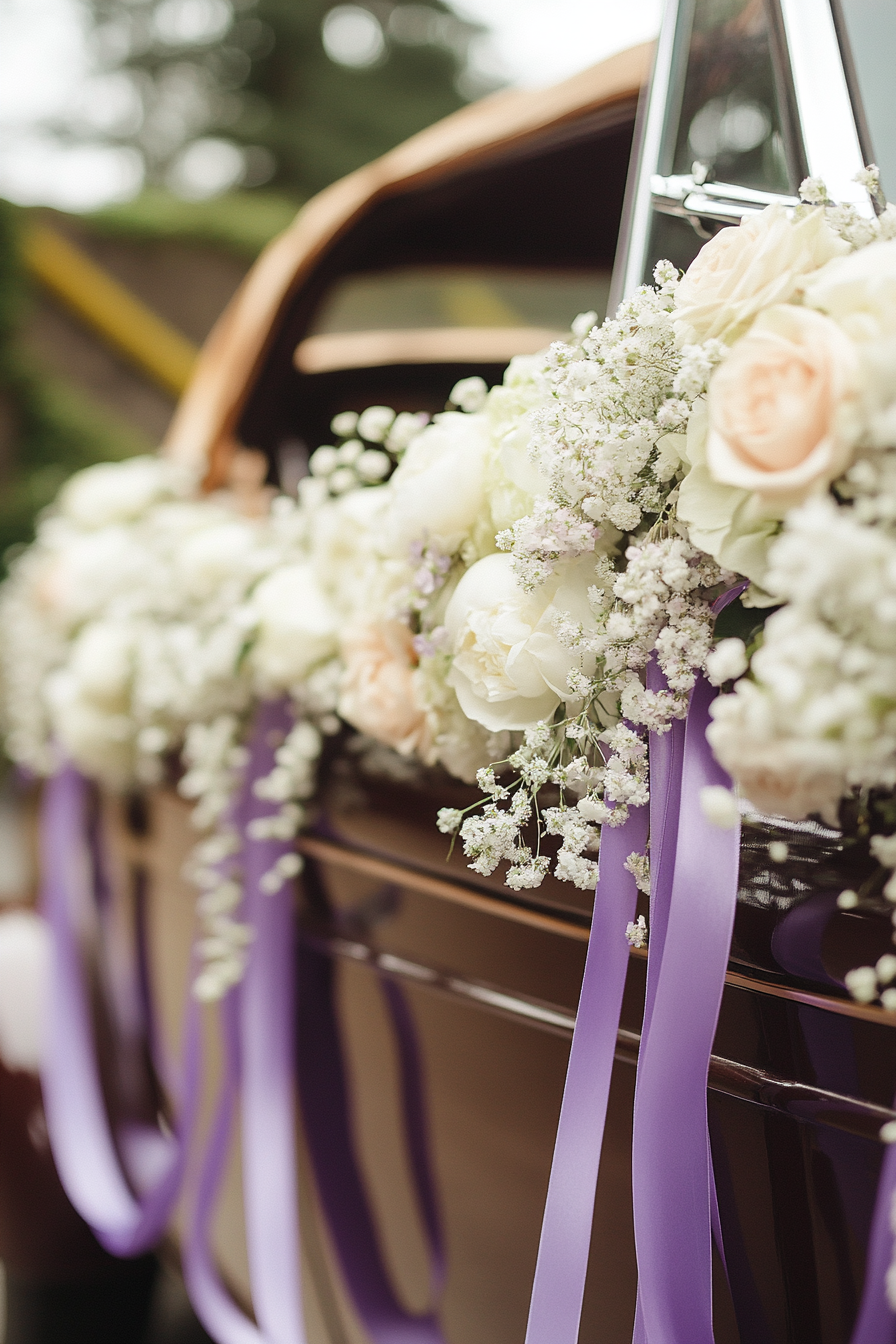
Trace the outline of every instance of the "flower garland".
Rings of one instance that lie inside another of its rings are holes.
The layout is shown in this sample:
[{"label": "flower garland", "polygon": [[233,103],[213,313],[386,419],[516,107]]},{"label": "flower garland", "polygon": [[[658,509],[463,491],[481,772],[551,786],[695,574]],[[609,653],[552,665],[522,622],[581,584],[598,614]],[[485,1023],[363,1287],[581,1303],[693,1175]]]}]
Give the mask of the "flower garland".
[{"label": "flower garland", "polygon": [[[896,217],[870,168],[863,174],[876,214],[829,203],[822,183],[807,180],[796,211],[775,206],[714,237],[682,277],[667,263],[601,327],[592,312],[576,319],[569,341],[512,362],[500,387],[465,378],[434,420],[377,407],[333,419],[334,443],[317,449],[295,499],[266,490],[261,454],[239,452],[230,489],[198,498],[195,483],[161,458],[91,468],[69,481],[6,585],[0,610],[7,748],[16,761],[47,774],[60,749],[86,773],[119,790],[159,782],[181,758],[180,788],[205,836],[189,866],[201,893],[200,996],[215,999],[241,976],[251,932],[239,923],[239,852],[227,815],[244,760],[247,722],[259,699],[288,695],[296,719],[258,793],[281,806],[264,833],[287,840],[304,825],[324,739],[348,724],[364,740],[478,783],[485,799],[468,813],[442,808],[438,828],[460,840],[473,870],[488,875],[505,862],[511,889],[538,887],[547,873],[586,889],[594,885],[600,826],[618,826],[649,797],[647,738],[684,717],[699,672],[729,689],[717,700],[710,737],[718,758],[753,804],[796,819],[817,811],[832,821],[844,795],[876,797],[874,855],[896,868],[895,821],[879,798],[896,786],[893,614],[896,605]],[[750,582],[741,604],[745,637],[714,642],[713,601],[738,581]],[[851,984],[861,998],[896,994],[861,967]],[[731,819],[736,801],[715,791],[704,803],[720,825]],[[633,852],[626,863],[642,890],[649,889],[649,856]],[[286,856],[266,880],[272,890],[298,872],[298,856]],[[663,675],[660,689],[645,684],[651,657]]]}]

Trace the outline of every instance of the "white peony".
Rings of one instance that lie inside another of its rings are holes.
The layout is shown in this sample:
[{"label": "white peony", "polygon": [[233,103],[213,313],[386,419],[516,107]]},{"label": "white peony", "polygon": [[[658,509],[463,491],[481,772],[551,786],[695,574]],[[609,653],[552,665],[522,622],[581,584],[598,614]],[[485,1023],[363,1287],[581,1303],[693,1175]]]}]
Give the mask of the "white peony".
[{"label": "white peony", "polygon": [[334,653],[337,647],[338,614],[318,583],[311,563],[297,563],[277,568],[258,584],[250,599],[249,610],[258,621],[256,638],[250,654],[250,664],[266,694],[271,694],[297,686],[313,667]]},{"label": "white peony", "polygon": [[581,666],[581,656],[560,644],[554,630],[555,619],[569,612],[575,620],[593,626],[587,591],[595,576],[593,557],[560,567],[551,579],[532,593],[524,593],[515,578],[512,556],[495,553],[477,562],[462,577],[447,607],[445,621],[454,658],[449,678],[465,714],[491,731],[521,729],[550,717],[561,702],[574,699],[566,684],[569,672]]},{"label": "white peony", "polygon": [[383,522],[382,546],[384,554],[406,559],[412,542],[425,540],[446,554],[454,554],[486,513],[484,486],[485,459],[489,444],[489,426],[485,416],[450,412],[439,415],[410,445],[389,483],[390,500]]},{"label": "white peony", "polygon": [[179,474],[163,458],[140,456],[118,463],[100,463],[79,472],[68,481],[60,493],[58,504],[60,513],[81,528],[94,529],[115,522],[127,522],[140,516],[154,503],[172,493],[180,483]]}]

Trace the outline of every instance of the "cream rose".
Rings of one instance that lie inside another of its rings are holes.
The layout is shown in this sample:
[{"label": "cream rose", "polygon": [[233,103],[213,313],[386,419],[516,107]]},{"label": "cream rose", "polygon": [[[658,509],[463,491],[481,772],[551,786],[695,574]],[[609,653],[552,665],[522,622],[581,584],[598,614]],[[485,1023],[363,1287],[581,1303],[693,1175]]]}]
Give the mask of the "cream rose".
[{"label": "cream rose", "polygon": [[359,730],[405,755],[416,753],[425,757],[432,743],[426,710],[420,699],[416,673],[417,659],[410,630],[399,621],[381,620],[357,624],[349,628],[342,640],[342,653],[345,664],[339,707],[340,715]]},{"label": "cream rose", "polygon": [[521,589],[514,574],[512,556],[495,553],[475,563],[461,579],[447,607],[445,618],[454,657],[449,677],[465,715],[492,731],[521,729],[551,716],[561,702],[573,698],[567,686],[568,672],[581,665],[581,656],[560,644],[554,632],[554,617],[566,613],[588,625],[593,623],[586,591],[594,578],[594,558],[577,561],[558,570],[553,579],[530,594]]},{"label": "cream rose", "polygon": [[859,364],[854,344],[833,320],[813,310],[790,305],[780,305],[763,312],[712,377],[708,397],[710,425],[706,456],[710,473],[716,481],[756,493],[760,498],[795,503],[841,474],[851,461],[857,430],[850,412],[855,403]]},{"label": "cream rose", "polygon": [[676,328],[684,341],[703,341],[713,336],[730,342],[737,338],[763,309],[788,301],[802,284],[806,276],[850,250],[849,245],[835,235],[827,224],[822,210],[815,210],[794,222],[781,205],[772,205],[758,215],[745,217],[738,227],[725,227],[703,247],[679,284],[676,294]]},{"label": "cream rose", "polygon": [[[744,489],[721,483],[714,478],[707,465],[708,419],[706,401],[701,397],[695,404],[688,425],[684,454],[689,469],[680,486],[677,510],[678,518],[687,524],[690,541],[725,567],[750,579],[757,585],[764,586],[768,565],[768,553],[771,542],[779,530],[779,522],[774,511],[764,507],[757,497]],[[762,606],[771,605],[772,599],[750,589],[749,604]]]},{"label": "cream rose", "polygon": [[411,444],[389,483],[390,501],[383,520],[382,543],[385,554],[405,559],[412,542],[426,538],[446,554],[456,552],[485,512],[484,479],[485,458],[489,443],[488,421],[483,414],[472,415],[451,412],[439,415]]},{"label": "cream rose", "polygon": [[257,637],[250,655],[250,665],[265,691],[286,690],[300,682],[315,665],[337,652],[338,617],[331,603],[320,589],[310,563],[298,563],[277,568],[257,586],[250,599],[249,610],[257,622]]}]

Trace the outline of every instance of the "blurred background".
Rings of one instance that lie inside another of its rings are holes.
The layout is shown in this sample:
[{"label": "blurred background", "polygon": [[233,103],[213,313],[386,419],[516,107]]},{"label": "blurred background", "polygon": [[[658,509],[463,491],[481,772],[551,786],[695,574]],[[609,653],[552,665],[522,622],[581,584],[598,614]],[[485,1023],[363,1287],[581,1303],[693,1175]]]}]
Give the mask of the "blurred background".
[{"label": "blurred background", "polygon": [[326,0],[0,0],[0,557],[29,540],[34,513],[51,500],[64,476],[88,462],[152,449],[162,436],[195,351],[258,252],[316,191],[464,104],[507,86],[548,85],[655,33],[660,0],[480,0],[333,4]]},{"label": "blurred background", "polygon": [[[165,430],[199,347],[258,253],[316,192],[437,120],[501,88],[548,86],[656,33],[662,0],[412,0],[368,0],[333,4],[331,0],[0,0],[0,575],[33,534],[34,519],[70,473],[88,464],[154,450]],[[7,1264],[11,1331],[3,1325],[3,1272],[0,1266],[0,1342],[119,1339],[109,1314],[151,1294],[154,1344],[205,1339],[189,1312],[177,1272],[150,1259],[110,1266],[100,1257],[90,1273],[132,1276],[117,1288],[41,1290]],[[0,1190],[4,1208],[38,1205],[35,1182],[48,1181],[66,1218],[47,1149],[34,1064],[10,1058],[3,1025],[21,1016],[23,990],[3,960],[11,925],[5,923],[0,958],[0,1141],[18,1191]],[[33,883],[21,794],[10,771],[0,769],[0,900],[3,921],[14,920]],[[484,293],[482,284],[457,285],[447,296],[419,288],[400,302],[452,305],[448,318],[457,325],[502,325],[525,292]],[[99,1251],[70,1209],[71,1235],[91,1266]],[[369,285],[356,287],[365,327],[379,298]],[[350,331],[358,315],[344,312],[337,319]]]}]

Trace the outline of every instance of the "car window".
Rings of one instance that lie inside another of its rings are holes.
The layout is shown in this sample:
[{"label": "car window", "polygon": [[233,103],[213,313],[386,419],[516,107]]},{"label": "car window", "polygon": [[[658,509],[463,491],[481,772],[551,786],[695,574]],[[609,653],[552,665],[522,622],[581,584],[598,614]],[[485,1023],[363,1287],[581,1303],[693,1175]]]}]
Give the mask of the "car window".
[{"label": "car window", "polygon": [[341,277],[326,295],[312,323],[311,334],[388,329],[459,327],[539,327],[565,332],[576,313],[595,309],[601,319],[605,315],[610,276],[607,270],[572,271],[475,267],[407,267]]},{"label": "car window", "polygon": [[684,270],[705,241],[721,227],[774,200],[792,203],[806,170],[779,0],[680,0],[664,20],[638,170],[624,251],[614,282],[623,293],[650,279],[655,261],[665,257]]},{"label": "car window", "polygon": [[896,65],[896,3],[892,0],[835,0],[835,16],[859,119],[866,157],[880,166],[882,186],[891,199],[896,200],[896,81],[893,76]]},{"label": "car window", "polygon": [[787,114],[784,83],[776,69],[776,50],[768,7],[764,0],[695,0],[677,124],[669,127],[665,173],[690,174],[695,160],[704,166],[710,179],[773,192],[792,193],[798,185],[792,154],[788,154],[786,135]]}]

